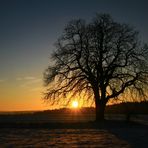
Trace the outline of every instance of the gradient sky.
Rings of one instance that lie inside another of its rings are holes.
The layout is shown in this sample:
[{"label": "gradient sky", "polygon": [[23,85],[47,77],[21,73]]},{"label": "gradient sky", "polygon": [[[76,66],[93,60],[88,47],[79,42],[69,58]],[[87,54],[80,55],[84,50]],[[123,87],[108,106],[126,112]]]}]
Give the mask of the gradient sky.
[{"label": "gradient sky", "polygon": [[62,34],[63,29],[67,22],[73,19],[81,18],[89,20],[94,17],[95,13],[107,13],[111,14],[113,18],[117,21],[130,24],[135,27],[140,33],[140,37],[143,41],[148,43],[148,21],[147,17],[148,13],[148,0],[80,0],[0,0],[0,111],[32,110],[52,109],[52,107],[47,104],[43,103],[42,97],[42,93],[44,90],[42,79],[43,79],[43,71],[47,68],[51,51],[55,49],[53,45],[58,37]]}]

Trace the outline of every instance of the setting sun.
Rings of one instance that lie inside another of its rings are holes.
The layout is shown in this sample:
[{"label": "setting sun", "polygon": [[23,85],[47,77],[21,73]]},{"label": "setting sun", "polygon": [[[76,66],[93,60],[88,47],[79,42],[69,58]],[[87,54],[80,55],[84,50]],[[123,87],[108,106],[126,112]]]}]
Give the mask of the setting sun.
[{"label": "setting sun", "polygon": [[72,107],[75,108],[79,107],[78,106],[78,102],[77,101],[73,101],[72,103]]}]

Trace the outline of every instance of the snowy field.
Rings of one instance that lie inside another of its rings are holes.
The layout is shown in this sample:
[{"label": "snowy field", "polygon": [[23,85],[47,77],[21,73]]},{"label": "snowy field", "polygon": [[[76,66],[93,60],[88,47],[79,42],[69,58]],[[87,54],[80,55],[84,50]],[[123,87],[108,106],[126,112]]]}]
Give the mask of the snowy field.
[{"label": "snowy field", "polygon": [[92,129],[42,129],[0,129],[0,146],[3,147],[16,147],[14,148],[21,147],[27,148],[30,147],[63,147],[67,148],[74,147],[72,148],[83,147],[89,147],[108,148],[129,148],[130,144],[124,140],[121,139],[106,130]]},{"label": "snowy field", "polygon": [[[115,118],[117,122],[112,122],[112,119],[109,123],[97,125],[91,122],[88,122],[88,118],[85,117],[80,120],[80,116],[72,116],[74,117],[66,116],[60,120],[55,118],[54,122],[53,121],[52,118],[47,118],[47,116],[32,116],[25,116],[23,115],[19,116],[0,116],[0,148],[40,148],[46,148],[52,147],[59,148],[57,147],[64,148],[72,148],[70,147],[79,148],[87,147],[106,148],[148,148],[148,128],[147,124],[143,125],[137,124],[132,124],[130,125],[123,121],[118,121],[124,117],[122,116],[112,116],[112,118],[108,117],[108,118],[113,119]],[[140,116],[132,118],[135,120],[138,118],[147,121],[147,116]],[[95,117],[91,116],[91,120]],[[60,123],[55,121],[62,121]],[[52,122],[48,124],[49,121],[52,121]],[[68,123],[71,122],[73,123]],[[10,125],[15,125],[13,126]]]}]

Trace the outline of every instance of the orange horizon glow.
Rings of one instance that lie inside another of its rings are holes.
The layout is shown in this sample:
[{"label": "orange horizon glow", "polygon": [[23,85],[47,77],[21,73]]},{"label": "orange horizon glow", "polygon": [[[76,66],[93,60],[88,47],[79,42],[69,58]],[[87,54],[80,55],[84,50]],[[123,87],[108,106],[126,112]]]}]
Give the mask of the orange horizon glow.
[{"label": "orange horizon glow", "polygon": [[42,110],[46,110],[51,108],[51,106],[43,101],[43,93],[45,89],[42,85],[42,80],[39,76],[33,77],[25,76],[21,78],[13,78],[13,80],[9,81],[4,81],[0,83],[0,110],[1,112],[22,111],[27,111]]},{"label": "orange horizon glow", "polygon": [[[59,109],[64,107],[73,109],[77,109],[83,107],[87,107],[92,106],[90,101],[86,102],[83,100],[85,100],[83,94],[81,95],[83,96],[75,96],[75,98],[73,98],[67,106],[61,104],[61,106],[57,105],[52,105],[52,106],[43,100],[43,92],[44,92],[46,88],[43,87],[42,84],[43,83],[41,77],[40,79],[41,76],[32,77],[30,76],[26,76],[22,77],[16,78],[10,81],[4,81],[0,83],[0,112],[5,112],[24,111],[37,111],[48,110]],[[72,96],[67,96],[70,97]]]}]

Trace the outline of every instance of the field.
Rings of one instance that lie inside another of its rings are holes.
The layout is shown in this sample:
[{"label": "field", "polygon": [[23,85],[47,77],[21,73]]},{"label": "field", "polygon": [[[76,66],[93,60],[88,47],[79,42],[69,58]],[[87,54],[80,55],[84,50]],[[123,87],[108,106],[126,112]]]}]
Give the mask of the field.
[{"label": "field", "polygon": [[[147,136],[148,138],[148,126],[140,124],[133,122],[127,123],[123,121],[124,115],[111,115],[113,116],[106,115],[106,118],[110,119],[110,120],[99,123],[92,122],[95,116],[92,114],[68,114],[56,116],[55,115],[43,114],[24,113],[22,114],[14,114],[0,115],[0,147],[26,147],[24,148],[33,147],[82,147],[119,148],[127,148],[132,147],[139,148],[143,148],[147,147],[148,143]],[[147,119],[147,116],[144,116],[144,119]]]},{"label": "field", "polygon": [[1,147],[50,147],[98,147],[102,148],[103,147],[107,147],[111,148],[112,147],[119,148],[119,147],[123,148],[130,147],[130,145],[125,141],[119,138],[113,134],[106,130],[98,129],[16,129],[0,129],[0,143]]}]

